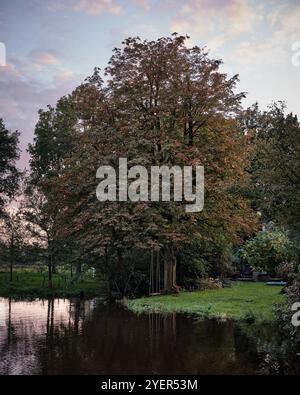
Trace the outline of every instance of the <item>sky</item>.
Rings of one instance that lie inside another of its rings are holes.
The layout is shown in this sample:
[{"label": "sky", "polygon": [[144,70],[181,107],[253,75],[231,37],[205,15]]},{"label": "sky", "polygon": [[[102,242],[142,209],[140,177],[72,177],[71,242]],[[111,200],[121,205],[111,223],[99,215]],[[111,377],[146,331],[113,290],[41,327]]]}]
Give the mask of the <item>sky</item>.
[{"label": "sky", "polygon": [[28,155],[26,148],[33,138],[34,128],[38,118],[38,110],[56,102],[62,96],[69,93],[90,74],[96,66],[104,69],[112,53],[113,47],[120,47],[123,39],[129,36],[138,36],[144,39],[154,39],[174,33],[187,34],[191,37],[189,45],[196,45],[209,48],[211,57],[223,60],[222,70],[232,76],[236,74],[241,75],[238,90],[249,92],[243,104],[246,108],[257,101],[263,110],[274,101],[283,100],[287,102],[287,110],[300,115],[299,101],[300,81],[300,0],[281,1],[275,0],[67,0],[0,0],[0,115],[9,129],[21,131],[20,144],[22,151],[19,167],[28,167]]}]

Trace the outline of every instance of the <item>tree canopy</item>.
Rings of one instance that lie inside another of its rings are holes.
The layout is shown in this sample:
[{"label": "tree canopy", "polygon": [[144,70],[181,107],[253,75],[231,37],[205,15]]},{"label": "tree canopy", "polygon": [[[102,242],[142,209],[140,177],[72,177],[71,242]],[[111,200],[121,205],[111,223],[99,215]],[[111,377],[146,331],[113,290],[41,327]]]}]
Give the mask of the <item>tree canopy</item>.
[{"label": "tree canopy", "polygon": [[[249,147],[248,140],[236,119],[241,107],[242,93],[235,93],[238,76],[230,78],[218,69],[222,61],[210,59],[205,51],[199,47],[187,48],[186,43],[187,37],[175,36],[147,42],[135,37],[125,40],[121,49],[115,49],[105,72],[105,84],[101,78],[99,69],[70,95],[59,101],[57,107],[40,113],[40,119],[36,127],[34,144],[30,147],[33,175],[38,175],[39,183],[53,211],[57,213],[61,237],[75,237],[83,251],[104,256],[111,251],[121,268],[124,264],[124,254],[134,248],[148,249],[159,248],[165,264],[164,286],[166,291],[176,290],[176,260],[181,247],[198,239],[203,246],[207,240],[217,240],[221,235],[237,245],[256,228],[257,217],[241,192],[242,185],[248,182],[245,168],[249,160]],[[205,207],[202,213],[185,213],[183,202],[98,202],[95,195],[97,183],[96,170],[101,165],[112,165],[116,168],[120,157],[127,158],[129,166],[142,165],[148,168],[153,165],[182,166],[204,165],[205,171]]]}]

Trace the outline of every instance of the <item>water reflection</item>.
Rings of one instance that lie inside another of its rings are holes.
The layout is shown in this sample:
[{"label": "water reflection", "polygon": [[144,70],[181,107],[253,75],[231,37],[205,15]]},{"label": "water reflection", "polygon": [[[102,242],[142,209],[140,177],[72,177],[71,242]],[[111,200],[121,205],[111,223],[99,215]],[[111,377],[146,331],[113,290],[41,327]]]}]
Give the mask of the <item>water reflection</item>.
[{"label": "water reflection", "polygon": [[87,313],[92,311],[92,301],[70,301],[58,299],[53,299],[29,302],[19,301],[14,301],[0,298],[0,374],[33,374],[41,372],[41,366],[40,353],[42,349],[51,350],[55,332],[60,331],[64,328],[73,331],[79,332],[84,318],[79,316],[81,311]]},{"label": "water reflection", "polygon": [[7,374],[185,374],[251,374],[256,373],[264,357],[258,352],[256,340],[232,322],[199,321],[185,316],[172,314],[168,315],[151,314],[138,316],[116,305],[105,305],[98,300],[83,301],[78,299],[70,300],[52,299],[43,301],[23,302],[13,302],[8,299],[0,299],[0,374]]}]

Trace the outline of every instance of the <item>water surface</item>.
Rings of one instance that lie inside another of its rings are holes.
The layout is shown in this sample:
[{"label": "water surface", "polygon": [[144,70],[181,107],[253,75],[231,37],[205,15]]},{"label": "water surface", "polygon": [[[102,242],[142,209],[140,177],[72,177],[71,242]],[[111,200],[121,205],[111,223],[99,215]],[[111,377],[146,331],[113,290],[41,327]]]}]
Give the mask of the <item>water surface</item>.
[{"label": "water surface", "polygon": [[117,305],[106,305],[101,301],[96,299],[86,301],[77,299],[71,300],[56,299],[29,301],[12,301],[8,299],[0,298],[0,374],[253,374],[258,372],[265,357],[258,347],[257,341],[242,330],[238,325],[231,322],[218,322],[211,320],[198,320],[184,315],[174,314],[165,315],[157,314],[137,315]]}]

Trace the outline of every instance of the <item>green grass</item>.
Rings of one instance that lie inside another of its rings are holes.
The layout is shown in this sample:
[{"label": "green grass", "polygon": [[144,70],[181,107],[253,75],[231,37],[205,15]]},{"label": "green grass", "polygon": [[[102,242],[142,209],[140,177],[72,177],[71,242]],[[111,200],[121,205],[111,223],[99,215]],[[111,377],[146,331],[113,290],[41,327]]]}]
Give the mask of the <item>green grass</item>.
[{"label": "green grass", "polygon": [[175,312],[191,314],[209,318],[216,318],[253,321],[262,322],[272,321],[274,319],[272,306],[276,303],[284,302],[285,296],[280,293],[282,287],[274,286],[269,286],[263,283],[238,283],[233,283],[231,287],[219,289],[193,292],[183,292],[177,295],[166,295],[136,299],[128,301],[128,308],[133,311],[138,313],[149,312],[174,313]]},{"label": "green grass", "polygon": [[88,273],[83,274],[80,279],[76,280],[75,277],[71,278],[69,274],[65,273],[53,274],[53,285],[52,289],[48,288],[48,280],[46,270],[45,272],[22,269],[16,269],[13,274],[13,282],[9,282],[9,275],[8,271],[0,271],[0,296],[18,298],[53,297],[75,297],[79,296],[84,297],[91,297],[104,294],[105,288],[105,283],[100,277],[93,277]]}]

